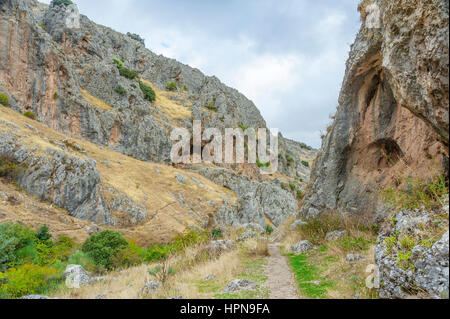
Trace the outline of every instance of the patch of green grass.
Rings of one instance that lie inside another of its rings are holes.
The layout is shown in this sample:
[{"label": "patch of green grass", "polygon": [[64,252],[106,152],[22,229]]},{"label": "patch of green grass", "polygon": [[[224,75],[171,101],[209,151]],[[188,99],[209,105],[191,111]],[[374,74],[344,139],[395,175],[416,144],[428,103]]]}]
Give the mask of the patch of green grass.
[{"label": "patch of green grass", "polygon": [[[289,255],[289,260],[297,281],[298,281],[301,293],[310,298],[317,299],[319,298],[322,299],[327,297],[327,290],[336,284],[332,281],[327,281],[321,276],[321,272],[318,267],[314,266],[307,262],[307,256],[303,254],[304,255]],[[316,281],[321,283],[312,283]]]},{"label": "patch of green grass", "polygon": [[442,206],[442,199],[445,194],[448,194],[448,186],[444,176],[442,175],[437,175],[427,180],[407,178],[406,185],[402,190],[394,190],[392,187],[381,192],[388,204],[399,210],[404,209],[419,209],[423,206],[429,210],[437,206]]},{"label": "patch of green grass", "polygon": [[369,249],[369,246],[371,242],[367,240],[362,237],[356,237],[346,236],[338,240],[338,242],[342,247],[345,251],[363,251]]}]

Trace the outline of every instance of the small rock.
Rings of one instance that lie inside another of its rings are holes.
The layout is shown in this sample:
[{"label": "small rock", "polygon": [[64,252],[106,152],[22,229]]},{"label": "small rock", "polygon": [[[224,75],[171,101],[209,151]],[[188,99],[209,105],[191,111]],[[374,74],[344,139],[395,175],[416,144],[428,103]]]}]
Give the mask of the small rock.
[{"label": "small rock", "polygon": [[339,239],[343,237],[347,234],[347,231],[343,230],[344,231],[335,231],[327,233],[325,237],[325,240],[330,241],[334,241]]},{"label": "small rock", "polygon": [[301,220],[299,220],[295,221],[290,227],[290,230],[293,231],[300,227],[301,226],[306,225],[307,223]]},{"label": "small rock", "polygon": [[143,295],[148,294],[154,292],[161,286],[161,283],[159,282],[149,282],[145,284],[141,291]]},{"label": "small rock", "polygon": [[40,300],[45,299],[54,299],[47,296],[39,295],[26,295],[28,296],[24,296],[19,299],[42,299]]},{"label": "small rock", "polygon": [[108,291],[104,292],[105,293],[99,295],[94,298],[96,299],[105,299],[106,297],[109,293],[109,291]]},{"label": "small rock", "polygon": [[236,279],[229,283],[225,289],[222,291],[225,293],[233,292],[241,290],[251,290],[256,288],[257,286],[258,285],[254,282],[248,279]]},{"label": "small rock", "polygon": [[184,299],[183,296],[174,296],[176,297],[167,298],[170,299],[175,300],[180,299]]},{"label": "small rock", "polygon": [[217,256],[223,253],[224,251],[231,250],[234,248],[234,244],[232,241],[228,240],[217,240],[215,241],[211,241],[205,248],[211,255],[216,256]]},{"label": "small rock", "polygon": [[346,261],[349,262],[355,262],[357,261],[366,259],[366,256],[359,254],[348,254],[346,257]]},{"label": "small rock", "polygon": [[214,279],[216,276],[214,274],[210,274],[206,276],[204,280],[207,281]]},{"label": "small rock", "polygon": [[180,174],[177,174],[176,177],[177,181],[181,183],[182,184],[186,184],[187,182],[184,176]]},{"label": "small rock", "polygon": [[298,255],[303,254],[309,251],[314,247],[312,243],[306,240],[302,241],[301,241],[292,246],[291,245],[290,251],[295,254]]}]

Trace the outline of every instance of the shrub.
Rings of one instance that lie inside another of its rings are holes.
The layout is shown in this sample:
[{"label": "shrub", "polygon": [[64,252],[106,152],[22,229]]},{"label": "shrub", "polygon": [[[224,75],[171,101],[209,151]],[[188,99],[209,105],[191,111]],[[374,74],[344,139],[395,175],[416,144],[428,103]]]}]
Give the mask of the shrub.
[{"label": "shrub", "polygon": [[150,101],[151,102],[155,101],[156,97],[156,95],[153,89],[149,86],[148,86],[141,82],[139,82],[139,85],[144,95],[144,98]]},{"label": "shrub", "polygon": [[115,92],[121,95],[125,95],[127,93],[126,88],[125,90],[122,86],[118,85],[115,89]]},{"label": "shrub", "polygon": [[170,82],[168,82],[166,86],[166,88],[170,91],[177,91],[178,88],[176,83],[172,81]]},{"label": "shrub", "polygon": [[60,279],[60,274],[58,270],[51,268],[27,264],[16,268],[10,268],[5,272],[0,274],[0,280],[5,279],[7,283],[0,285],[0,294],[9,298],[18,298],[26,295],[43,293],[47,288],[50,281]]},{"label": "shrub", "polygon": [[138,77],[138,73],[136,71],[129,69],[125,67],[123,61],[120,60],[116,58],[113,58],[113,62],[116,63],[120,75],[127,78],[128,79],[132,80]]},{"label": "shrub", "polygon": [[293,191],[297,188],[296,187],[295,183],[291,182],[290,184],[289,182],[289,186],[292,191]]},{"label": "shrub", "polygon": [[10,267],[13,267],[17,265],[21,265],[23,261],[27,257],[32,256],[28,259],[34,259],[37,255],[34,249],[34,245],[36,238],[33,231],[19,224],[5,223],[0,224],[0,271],[4,271]]},{"label": "shrub", "polygon": [[56,101],[59,97],[58,93],[56,91],[53,96],[53,97]]},{"label": "shrub", "polygon": [[52,0],[51,5],[54,6],[62,5],[67,6],[71,5],[74,3],[70,0]]},{"label": "shrub", "polygon": [[105,267],[107,269],[111,269],[113,266],[113,256],[120,250],[129,246],[128,242],[124,239],[120,233],[111,230],[107,230],[99,233],[94,234],[89,238],[85,242],[82,247],[83,252],[87,253],[89,257],[91,257],[95,264]]},{"label": "shrub", "polygon": [[192,245],[208,241],[208,236],[206,232],[194,230],[190,230],[176,237],[175,238],[173,243],[172,246],[174,250],[182,250]]},{"label": "shrub", "polygon": [[214,97],[213,101],[212,101],[206,105],[205,104],[205,108],[207,108],[209,110],[216,112],[218,111],[218,109],[215,105],[216,100]]},{"label": "shrub", "polygon": [[125,67],[121,67],[123,68],[119,68],[119,74],[124,77],[130,80],[132,80],[138,77],[138,73],[136,71],[129,69]]},{"label": "shrub", "polygon": [[298,200],[302,200],[304,198],[304,194],[303,194],[302,190],[297,190],[297,198]]},{"label": "shrub", "polygon": [[270,167],[271,164],[270,161],[266,163],[259,162],[261,161],[258,159],[256,159],[256,163],[259,168]]},{"label": "shrub", "polygon": [[237,125],[245,132],[249,127],[250,126],[246,126],[240,123]]},{"label": "shrub", "polygon": [[170,253],[171,249],[171,247],[162,245],[153,245],[146,249],[144,253],[144,260],[147,262],[155,261],[163,259]]},{"label": "shrub", "polygon": [[389,204],[398,209],[419,209],[423,206],[428,209],[432,209],[436,206],[441,206],[443,196],[448,193],[448,185],[443,175],[438,175],[426,180],[408,178],[406,191],[399,190],[397,191],[390,188],[381,192],[388,204]]},{"label": "shrub", "polygon": [[4,94],[0,94],[0,104],[5,106],[9,106],[10,104],[10,102],[8,96]]},{"label": "shrub", "polygon": [[0,154],[0,177],[4,177],[12,179],[16,178],[19,173],[20,175],[21,167],[19,163],[18,163],[12,155],[7,153],[2,153],[4,154]]},{"label": "shrub", "polygon": [[185,85],[184,84],[183,89],[184,91],[188,91],[189,90],[187,86]]},{"label": "shrub", "polygon": [[312,147],[307,145],[308,144],[302,143],[300,143],[300,147],[307,150],[312,150]]},{"label": "shrub", "polygon": [[308,167],[309,169],[310,165],[309,162],[302,160],[301,162],[303,166]]},{"label": "shrub", "polygon": [[36,231],[35,237],[39,240],[43,242],[45,242],[51,239],[52,236],[51,235],[49,232],[48,226],[46,225],[42,225],[44,226],[41,226],[37,232]]},{"label": "shrub", "polygon": [[213,239],[218,239],[223,237],[223,234],[222,229],[218,228],[220,227],[215,227],[214,229],[213,227],[211,234]]},{"label": "shrub", "polygon": [[266,234],[270,235],[271,234],[273,233],[274,229],[271,225],[266,225],[266,229],[265,230]]},{"label": "shrub", "polygon": [[286,154],[286,160],[290,163],[296,162],[295,161],[294,159],[291,155],[287,154]]},{"label": "shrub", "polygon": [[32,112],[31,111],[27,111],[23,113],[23,115],[33,120],[37,119],[36,118],[36,115]]},{"label": "shrub", "polygon": [[169,266],[168,262],[164,262],[163,261],[162,266],[157,266],[150,270],[148,270],[148,273],[152,276],[154,276],[157,280],[163,284],[165,284],[169,277],[175,274],[176,273],[174,268]]},{"label": "shrub", "polygon": [[95,269],[95,264],[92,258],[86,253],[81,250],[77,250],[72,254],[68,257],[67,264],[76,265],[80,265],[87,270],[91,271]]}]

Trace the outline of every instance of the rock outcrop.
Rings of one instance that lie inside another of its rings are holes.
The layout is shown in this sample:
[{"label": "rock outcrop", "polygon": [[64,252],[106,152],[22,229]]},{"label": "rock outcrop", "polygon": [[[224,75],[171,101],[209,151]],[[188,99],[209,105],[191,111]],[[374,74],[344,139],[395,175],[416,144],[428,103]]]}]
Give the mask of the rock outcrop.
[{"label": "rock outcrop", "polygon": [[448,196],[442,208],[435,210],[418,209],[414,210],[404,210],[394,215],[381,231],[378,237],[375,252],[375,261],[379,269],[380,289],[380,298],[407,298],[411,296],[439,298],[449,298],[449,236],[448,227],[449,209]]},{"label": "rock outcrop", "polygon": [[361,9],[363,24],[351,49],[335,119],[323,141],[322,147],[312,173],[312,186],[299,215],[312,217],[327,210],[340,209],[351,214],[366,214],[372,217],[385,212],[383,204],[379,199],[379,190],[391,187],[402,187],[399,177],[427,178],[432,174],[445,173],[448,177],[449,82],[448,1],[435,0],[429,1],[401,1],[375,0],[362,2]]}]

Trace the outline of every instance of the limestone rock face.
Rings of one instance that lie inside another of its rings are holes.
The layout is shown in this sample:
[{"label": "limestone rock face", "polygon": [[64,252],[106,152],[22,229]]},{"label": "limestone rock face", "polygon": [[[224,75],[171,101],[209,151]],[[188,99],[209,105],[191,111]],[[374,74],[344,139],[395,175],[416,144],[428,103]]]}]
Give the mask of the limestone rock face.
[{"label": "limestone rock face", "polygon": [[449,84],[448,73],[448,1],[375,1],[363,9],[363,24],[351,49],[334,122],[325,137],[311,176],[312,186],[299,215],[312,217],[326,210],[340,209],[350,214],[366,214],[372,217],[384,213],[378,190],[398,186],[398,177],[408,173],[415,178],[424,178],[433,173],[443,172],[448,175]]},{"label": "limestone rock face", "polygon": [[223,225],[232,225],[236,226],[253,223],[260,225],[263,229],[267,226],[266,218],[270,220],[274,225],[279,226],[286,217],[295,213],[297,209],[297,201],[291,193],[281,188],[278,184],[269,182],[260,182],[249,177],[239,174],[232,170],[218,167],[208,167],[192,166],[192,170],[201,174],[215,183],[230,189],[234,192],[239,195],[237,207],[217,212],[216,219],[217,223]]},{"label": "limestone rock face", "polygon": [[[448,198],[447,204],[439,210],[428,211],[424,209],[420,210],[405,210],[398,213],[383,227],[378,237],[375,252],[375,261],[379,270],[380,280],[380,289],[379,293],[381,298],[406,298],[413,295],[436,298],[449,298],[449,243],[448,220]],[[442,236],[432,229],[448,229]],[[435,226],[438,221],[440,226]]]}]

